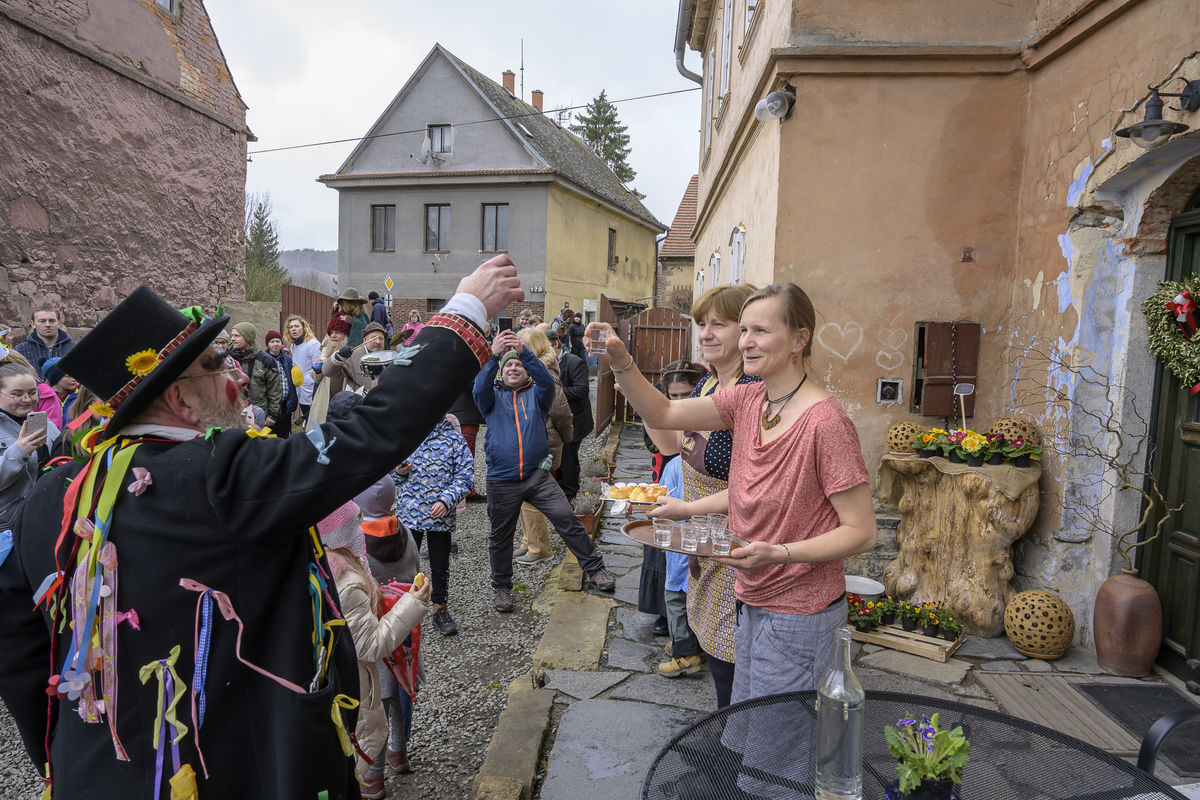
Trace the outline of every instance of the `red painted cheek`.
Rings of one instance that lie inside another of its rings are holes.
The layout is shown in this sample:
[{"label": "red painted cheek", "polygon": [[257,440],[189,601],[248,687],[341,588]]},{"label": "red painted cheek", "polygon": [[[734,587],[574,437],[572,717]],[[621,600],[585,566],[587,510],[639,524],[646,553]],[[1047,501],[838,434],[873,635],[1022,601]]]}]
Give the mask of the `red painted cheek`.
[{"label": "red painted cheek", "polygon": [[225,383],[225,394],[229,403],[235,403],[239,398],[239,393],[236,384],[232,381],[227,380]]}]

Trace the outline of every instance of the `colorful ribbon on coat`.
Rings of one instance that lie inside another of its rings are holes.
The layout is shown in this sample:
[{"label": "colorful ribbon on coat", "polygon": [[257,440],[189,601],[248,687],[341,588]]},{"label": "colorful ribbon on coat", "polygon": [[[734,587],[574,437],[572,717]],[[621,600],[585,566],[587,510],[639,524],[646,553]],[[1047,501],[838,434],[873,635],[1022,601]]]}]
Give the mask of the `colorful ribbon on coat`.
[{"label": "colorful ribbon on coat", "polygon": [[[170,737],[171,752],[174,775],[171,779],[173,797],[188,797],[186,782],[187,778],[180,761],[178,743],[188,734],[187,726],[177,718],[176,708],[183,694],[182,683],[174,667],[180,652],[180,645],[175,645],[170,651],[168,657],[150,662],[142,666],[139,671],[139,679],[144,686],[153,677],[158,677],[157,710],[154,725],[153,747],[157,751],[155,773],[155,800],[160,797],[164,756],[168,739],[167,726],[174,728],[175,734]],[[195,796],[194,774],[192,778],[191,796]],[[176,790],[177,781],[182,792]]]}]

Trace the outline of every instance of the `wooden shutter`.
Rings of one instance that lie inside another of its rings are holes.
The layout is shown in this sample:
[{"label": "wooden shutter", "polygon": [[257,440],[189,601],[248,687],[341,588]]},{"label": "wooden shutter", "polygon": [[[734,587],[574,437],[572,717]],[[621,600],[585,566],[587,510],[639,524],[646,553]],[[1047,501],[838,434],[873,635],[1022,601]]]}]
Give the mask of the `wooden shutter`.
[{"label": "wooden shutter", "polygon": [[[959,404],[953,393],[954,383],[973,383],[978,387],[978,359],[981,329],[979,324],[968,322],[924,322],[917,325],[914,385],[919,389],[913,394],[918,403],[913,411],[922,415],[951,417],[959,415]],[[975,393],[965,397],[965,412],[968,417],[974,416]]]}]

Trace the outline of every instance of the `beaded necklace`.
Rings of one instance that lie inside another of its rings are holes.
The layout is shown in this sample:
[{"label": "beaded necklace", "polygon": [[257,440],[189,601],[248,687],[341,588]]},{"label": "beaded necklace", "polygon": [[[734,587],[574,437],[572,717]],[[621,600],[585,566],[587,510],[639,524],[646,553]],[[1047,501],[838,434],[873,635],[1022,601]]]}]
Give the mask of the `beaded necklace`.
[{"label": "beaded necklace", "polygon": [[[773,400],[766,398],[767,407],[763,412],[761,418],[761,423],[764,430],[769,430],[775,427],[780,423],[782,411],[790,400],[799,390],[803,386],[807,379],[806,372],[801,381],[791,392],[780,398]],[[773,416],[769,416],[772,408],[776,404],[781,404],[778,410]],[[764,397],[766,397],[765,390]]]}]

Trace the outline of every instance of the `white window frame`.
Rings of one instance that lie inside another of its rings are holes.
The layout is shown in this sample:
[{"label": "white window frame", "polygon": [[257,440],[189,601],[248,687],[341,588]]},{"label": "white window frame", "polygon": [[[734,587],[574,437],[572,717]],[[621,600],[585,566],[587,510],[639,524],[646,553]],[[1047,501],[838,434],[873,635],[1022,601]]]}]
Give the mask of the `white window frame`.
[{"label": "white window frame", "polygon": [[168,15],[174,16],[178,16],[178,0],[156,0],[156,7]]},{"label": "white window frame", "polygon": [[744,0],[744,33],[748,33],[753,23],[755,15],[762,0]]},{"label": "white window frame", "polygon": [[718,116],[723,111],[727,103],[730,88],[732,53],[732,32],[734,0],[724,0],[722,16],[721,58],[720,65],[720,94],[718,98]]},{"label": "white window frame", "polygon": [[730,254],[730,285],[737,285],[743,283],[745,279],[744,275],[745,269],[744,265],[745,259],[745,226],[740,224],[734,227],[729,240]]},{"label": "white window frame", "polygon": [[708,266],[709,287],[714,288],[718,285],[720,273],[720,267],[721,257],[718,252],[713,252],[710,256]]},{"label": "white window frame", "polygon": [[430,140],[430,152],[434,154],[448,154],[452,152],[453,138],[453,130],[451,124],[441,123],[427,125],[427,134]]}]

